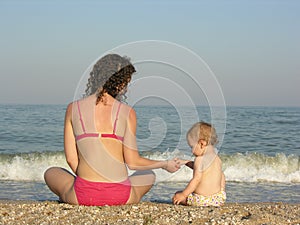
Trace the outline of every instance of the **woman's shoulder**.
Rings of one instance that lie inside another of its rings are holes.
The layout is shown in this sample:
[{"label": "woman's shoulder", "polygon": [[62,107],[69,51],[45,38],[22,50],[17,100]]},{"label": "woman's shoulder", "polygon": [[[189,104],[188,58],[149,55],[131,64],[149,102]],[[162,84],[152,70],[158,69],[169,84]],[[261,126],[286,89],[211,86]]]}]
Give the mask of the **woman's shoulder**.
[{"label": "woman's shoulder", "polygon": [[67,106],[66,110],[68,111],[72,111],[72,110],[76,103],[81,101],[81,99],[79,100],[75,100],[71,102],[68,103]]},{"label": "woman's shoulder", "polygon": [[72,110],[74,102],[69,102],[67,105],[66,110],[67,112]]},{"label": "woman's shoulder", "polygon": [[132,106],[126,104],[126,103],[119,102],[120,105],[121,103],[121,108],[123,111],[130,112],[134,112],[136,111],[132,108],[134,107],[130,107]]},{"label": "woman's shoulder", "polygon": [[136,120],[136,113],[133,107],[130,106],[124,103],[120,103],[121,105],[121,111],[122,115],[128,119],[130,120],[128,121]]},{"label": "woman's shoulder", "polygon": [[76,105],[74,104],[78,104],[76,103],[81,102],[85,100],[85,98],[82,99],[74,100],[73,101],[68,103],[66,108],[66,112],[71,114],[73,110]]}]

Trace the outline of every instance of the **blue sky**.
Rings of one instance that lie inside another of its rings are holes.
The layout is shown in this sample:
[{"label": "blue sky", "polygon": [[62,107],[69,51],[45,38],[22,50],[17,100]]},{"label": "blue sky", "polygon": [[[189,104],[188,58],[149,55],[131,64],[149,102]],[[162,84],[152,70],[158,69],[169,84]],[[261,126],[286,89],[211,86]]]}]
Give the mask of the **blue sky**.
[{"label": "blue sky", "polygon": [[300,106],[299,96],[300,72],[300,1],[171,1],[31,1],[0,0],[0,103],[29,103],[38,104],[42,103],[65,104],[72,101],[77,84],[87,67],[96,59],[105,52],[120,45],[130,42],[145,40],[162,40],[178,44],[191,50],[201,57],[209,66],[214,73],[222,89],[226,105],[267,106]]}]

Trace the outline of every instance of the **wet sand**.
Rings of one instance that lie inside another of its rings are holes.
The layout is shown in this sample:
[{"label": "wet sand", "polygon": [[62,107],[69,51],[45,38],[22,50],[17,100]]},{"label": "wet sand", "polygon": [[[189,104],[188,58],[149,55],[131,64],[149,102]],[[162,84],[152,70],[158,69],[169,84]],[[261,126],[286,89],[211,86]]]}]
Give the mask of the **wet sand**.
[{"label": "wet sand", "polygon": [[170,204],[163,203],[143,202],[138,204],[118,206],[107,206],[97,207],[77,206],[50,201],[10,201],[0,200],[0,224],[6,225],[13,224],[131,224],[203,224],[270,224],[300,224],[300,204],[274,203],[227,203],[221,207],[197,207],[177,206]]}]

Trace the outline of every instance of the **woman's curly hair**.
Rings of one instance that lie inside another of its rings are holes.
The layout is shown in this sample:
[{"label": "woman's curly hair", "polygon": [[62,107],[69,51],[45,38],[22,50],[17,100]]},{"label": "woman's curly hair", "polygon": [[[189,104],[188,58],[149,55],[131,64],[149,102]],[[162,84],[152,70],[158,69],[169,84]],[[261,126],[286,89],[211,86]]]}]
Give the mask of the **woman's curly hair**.
[{"label": "woman's curly hair", "polygon": [[108,54],[103,57],[97,61],[92,70],[90,74],[85,92],[85,97],[96,93],[97,97],[96,105],[103,100],[104,93],[107,93],[116,99],[121,100],[125,95],[124,89],[126,91],[127,86],[131,79],[132,74],[135,72],[135,68],[131,63],[129,58],[120,56],[116,54]]}]

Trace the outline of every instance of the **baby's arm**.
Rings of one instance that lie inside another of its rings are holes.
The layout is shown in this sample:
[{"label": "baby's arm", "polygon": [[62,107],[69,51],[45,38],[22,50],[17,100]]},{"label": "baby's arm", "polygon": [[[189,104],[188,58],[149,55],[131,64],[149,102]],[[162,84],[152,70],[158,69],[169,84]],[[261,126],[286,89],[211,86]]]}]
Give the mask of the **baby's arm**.
[{"label": "baby's arm", "polygon": [[225,180],[225,176],[223,172],[222,173],[221,187],[221,190],[225,191],[226,181]]},{"label": "baby's arm", "polygon": [[186,200],[189,194],[191,194],[197,187],[201,181],[202,177],[202,173],[199,167],[202,159],[202,157],[196,157],[194,164],[193,177],[185,189],[181,192],[176,193],[173,198],[173,203],[175,204],[186,203]]},{"label": "baby's arm", "polygon": [[197,187],[201,181],[202,177],[202,173],[200,169],[200,165],[203,157],[201,156],[197,156],[199,157],[196,157],[194,162],[193,165],[193,177],[183,192],[184,195],[187,196],[193,192]]}]

